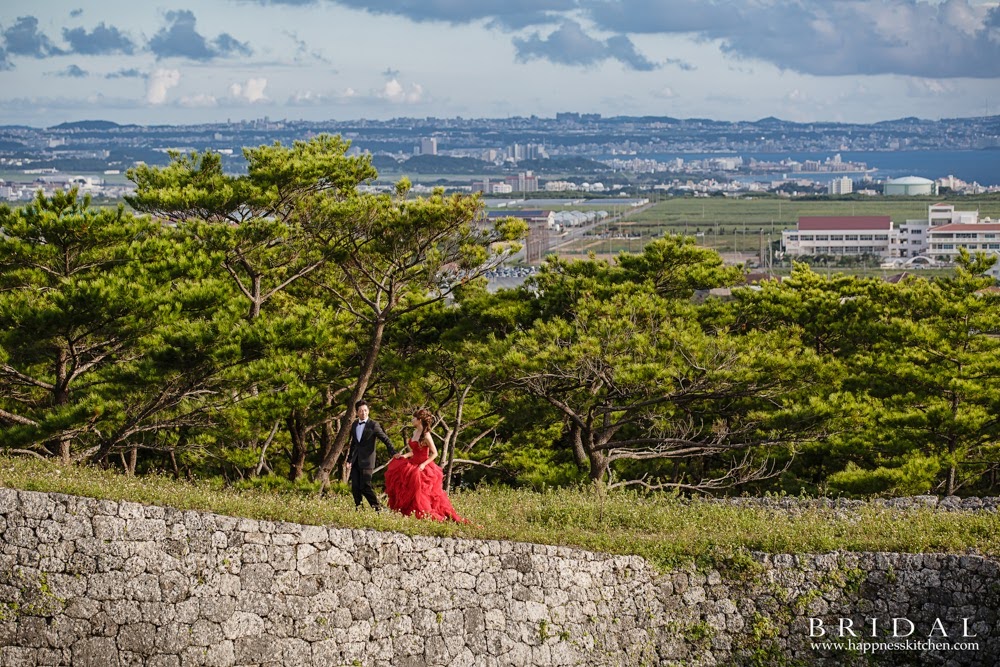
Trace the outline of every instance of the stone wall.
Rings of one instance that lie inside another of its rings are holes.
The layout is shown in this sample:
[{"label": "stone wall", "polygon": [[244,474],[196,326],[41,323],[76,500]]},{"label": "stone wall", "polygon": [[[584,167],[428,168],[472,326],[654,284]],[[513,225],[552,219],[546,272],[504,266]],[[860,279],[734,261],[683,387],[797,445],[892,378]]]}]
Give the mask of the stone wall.
[{"label": "stone wall", "polygon": [[[219,665],[702,665],[923,664],[994,665],[1000,652],[998,565],[992,560],[970,556],[885,554],[761,555],[720,563],[718,570],[657,573],[645,560],[530,544],[423,537],[261,521],[127,503],[0,489],[0,665],[156,666]],[[879,636],[897,617],[916,626],[911,641],[947,633],[950,640],[979,642],[977,650],[882,651],[873,663],[846,650],[813,648],[809,641],[827,641],[841,634],[841,618],[849,619],[860,640],[871,641],[872,618]]]},{"label": "stone wall", "polygon": [[819,509],[823,510],[856,511],[867,508],[907,510],[926,509],[954,512],[986,512],[997,513],[1000,509],[1000,497],[963,497],[953,496],[940,497],[933,495],[919,495],[890,498],[875,498],[866,500],[841,498],[815,498],[791,496],[742,496],[711,498],[698,498],[689,502],[706,502],[791,512]]}]

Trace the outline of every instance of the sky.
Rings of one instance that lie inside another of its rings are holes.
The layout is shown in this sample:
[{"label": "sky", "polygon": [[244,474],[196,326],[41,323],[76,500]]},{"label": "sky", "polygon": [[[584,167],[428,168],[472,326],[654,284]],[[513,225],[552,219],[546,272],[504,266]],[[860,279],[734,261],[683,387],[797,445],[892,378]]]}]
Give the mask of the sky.
[{"label": "sky", "polygon": [[96,119],[145,124],[182,124],[263,118],[325,120],[531,116],[550,117],[562,111],[616,115],[648,115],[740,121],[773,116],[792,121],[874,122],[909,116],[933,119],[1000,114],[1000,0],[144,0],[5,0],[0,9],[0,123],[44,127],[68,121]]}]

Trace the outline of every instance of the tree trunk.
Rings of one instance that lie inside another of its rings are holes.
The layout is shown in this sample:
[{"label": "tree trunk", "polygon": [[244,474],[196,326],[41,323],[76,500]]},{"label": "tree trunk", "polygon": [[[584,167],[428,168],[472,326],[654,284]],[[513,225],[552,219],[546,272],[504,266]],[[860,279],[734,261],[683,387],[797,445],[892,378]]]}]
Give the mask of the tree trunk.
[{"label": "tree trunk", "polygon": [[587,469],[589,464],[587,453],[584,449],[580,427],[575,420],[569,420],[569,431],[568,436],[573,452],[577,467],[581,470]]},{"label": "tree trunk", "polygon": [[289,481],[294,482],[298,481],[302,476],[307,454],[306,439],[302,421],[294,411],[292,414],[287,417],[286,422],[292,444],[290,459],[289,477]]},{"label": "tree trunk", "polygon": [[[68,354],[66,348],[60,347],[57,354],[55,371],[56,379],[54,384],[53,401],[54,406],[61,406],[69,404],[68,371]],[[68,466],[71,462],[71,438],[66,435],[60,435],[56,442],[56,450],[63,464]]]},{"label": "tree trunk", "polygon": [[130,477],[135,475],[137,460],[137,447],[134,446],[129,449],[125,458],[125,462],[126,474]]},{"label": "tree trunk", "polygon": [[[334,418],[330,417],[323,421],[320,433],[320,452],[319,461],[321,462],[326,460],[332,450],[335,433],[334,421],[339,429],[340,417]],[[330,414],[334,403],[335,393],[329,386],[325,389],[324,402],[324,414]]]},{"label": "tree trunk", "polygon": [[316,478],[321,482],[321,493],[325,491],[329,483],[330,474],[344,450],[350,438],[350,427],[355,415],[355,403],[363,397],[371,380],[379,353],[386,324],[383,318],[379,317],[374,324],[367,353],[341,423],[327,457],[322,462]]},{"label": "tree trunk", "polygon": [[172,466],[175,480],[179,480],[181,476],[181,473],[177,462],[175,449],[171,448],[169,451],[169,456]]},{"label": "tree trunk", "polygon": [[601,450],[597,449],[593,432],[588,429],[580,434],[583,445],[586,451],[589,463],[589,477],[591,481],[595,483],[602,482],[608,473],[609,463],[607,455]]},{"label": "tree trunk", "polygon": [[251,292],[250,305],[247,315],[248,321],[252,321],[260,316],[262,301],[262,275],[258,274],[252,274]]},{"label": "tree trunk", "polygon": [[472,386],[470,383],[463,391],[459,397],[456,412],[456,420],[454,428],[451,432],[446,443],[447,449],[446,455],[447,459],[445,474],[444,488],[446,493],[451,491],[451,485],[454,463],[455,451],[458,437],[461,431],[464,407],[464,403]]},{"label": "tree trunk", "polygon": [[71,462],[70,454],[71,450],[71,439],[65,436],[60,436],[57,442],[58,448],[58,454],[62,463],[68,466]]},{"label": "tree trunk", "polygon": [[445,451],[442,459],[446,461],[444,473],[444,489],[446,493],[450,493],[453,473],[455,452],[458,431],[452,431],[448,436],[445,445]]}]

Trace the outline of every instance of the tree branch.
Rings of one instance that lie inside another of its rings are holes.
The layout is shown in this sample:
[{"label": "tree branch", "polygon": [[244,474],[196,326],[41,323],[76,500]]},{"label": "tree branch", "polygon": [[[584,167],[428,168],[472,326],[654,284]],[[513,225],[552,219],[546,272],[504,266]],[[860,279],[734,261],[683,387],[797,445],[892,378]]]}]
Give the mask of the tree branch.
[{"label": "tree branch", "polygon": [[25,417],[0,409],[0,420],[27,426],[39,426],[39,423],[29,418]]}]

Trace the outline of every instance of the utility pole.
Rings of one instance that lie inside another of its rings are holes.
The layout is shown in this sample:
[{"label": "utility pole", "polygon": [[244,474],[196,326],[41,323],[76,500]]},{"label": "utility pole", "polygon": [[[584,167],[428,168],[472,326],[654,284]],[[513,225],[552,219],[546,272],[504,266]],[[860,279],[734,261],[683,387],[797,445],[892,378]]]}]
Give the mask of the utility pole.
[{"label": "utility pole", "polygon": [[763,228],[759,228],[759,264],[762,268],[766,266],[766,252],[765,252]]}]

